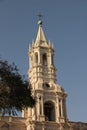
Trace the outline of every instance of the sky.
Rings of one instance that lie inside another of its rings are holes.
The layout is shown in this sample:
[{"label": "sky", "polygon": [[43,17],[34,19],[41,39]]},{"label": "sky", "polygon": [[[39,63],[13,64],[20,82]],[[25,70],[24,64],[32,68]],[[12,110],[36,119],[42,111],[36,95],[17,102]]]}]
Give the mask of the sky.
[{"label": "sky", "polygon": [[2,59],[6,59],[10,63],[14,62],[18,66],[19,70],[20,73],[27,76],[27,71],[29,67],[28,51],[28,47],[30,43],[31,44],[33,39],[35,40],[38,28],[37,21],[38,23],[38,18],[37,16],[40,12],[43,16],[42,20],[43,22],[43,29],[46,36],[47,40],[51,40],[49,41],[54,44],[55,54],[55,65],[57,69],[57,83],[63,87],[66,93],[67,92],[68,93],[67,102],[67,114],[70,121],[83,122],[87,122],[87,0],[32,0],[0,0],[0,56]]}]

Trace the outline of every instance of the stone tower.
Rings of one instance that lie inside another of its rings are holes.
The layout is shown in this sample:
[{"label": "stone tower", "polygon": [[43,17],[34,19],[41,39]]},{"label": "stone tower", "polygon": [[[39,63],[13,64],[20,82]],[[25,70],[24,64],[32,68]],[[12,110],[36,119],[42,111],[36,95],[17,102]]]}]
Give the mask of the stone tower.
[{"label": "stone tower", "polygon": [[66,106],[66,98],[67,94],[64,91],[62,87],[56,84],[56,70],[54,64],[54,49],[52,45],[47,40],[44,34],[42,27],[42,22],[40,19],[38,23],[39,26],[37,36],[35,42],[32,42],[32,45],[30,49],[29,47],[29,51],[30,67],[28,72],[29,80],[30,83],[32,88],[32,95],[36,97],[36,104],[34,108],[29,108],[22,111],[22,117],[17,117],[5,116],[7,117],[0,116],[0,130],[87,130],[87,123],[79,122],[74,122],[70,121],[67,119]]},{"label": "stone tower", "polygon": [[30,67],[28,71],[29,81],[32,87],[32,93],[36,98],[36,105],[33,109],[29,108],[28,109],[23,111],[22,114],[22,116],[28,119],[32,122],[38,122],[40,123],[45,122],[49,121],[47,122],[63,123],[67,121],[66,104],[66,98],[67,94],[65,93],[63,88],[56,84],[56,69],[54,65],[54,49],[50,42],[48,42],[43,31],[42,26],[42,22],[40,19],[38,22],[38,30],[36,40],[32,42],[32,46],[29,49],[29,59]]}]

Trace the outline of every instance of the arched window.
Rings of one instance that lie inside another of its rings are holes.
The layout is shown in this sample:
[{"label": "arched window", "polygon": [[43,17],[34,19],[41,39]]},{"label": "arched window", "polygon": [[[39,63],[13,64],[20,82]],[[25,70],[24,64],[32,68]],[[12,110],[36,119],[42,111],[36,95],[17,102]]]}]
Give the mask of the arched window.
[{"label": "arched window", "polygon": [[54,64],[53,53],[51,56],[51,64],[53,65]]},{"label": "arched window", "polygon": [[35,62],[37,65],[38,61],[38,53],[36,51],[35,56]]},{"label": "arched window", "polygon": [[45,119],[49,121],[55,121],[55,108],[53,103],[51,102],[46,102],[44,105],[44,111]]},{"label": "arched window", "polygon": [[59,114],[61,118],[61,100],[59,98]]},{"label": "arched window", "polygon": [[47,65],[47,54],[45,52],[42,57],[43,63],[43,65]]},{"label": "arched window", "polygon": [[50,85],[47,83],[43,83],[43,87],[48,88],[50,88]]}]

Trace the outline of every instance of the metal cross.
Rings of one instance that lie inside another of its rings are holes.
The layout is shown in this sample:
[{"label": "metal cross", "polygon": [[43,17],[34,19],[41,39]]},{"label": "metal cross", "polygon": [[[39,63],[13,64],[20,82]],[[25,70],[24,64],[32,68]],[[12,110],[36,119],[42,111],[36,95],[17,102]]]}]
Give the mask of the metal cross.
[{"label": "metal cross", "polygon": [[42,20],[40,19],[44,16],[43,15],[39,13],[37,16],[38,16],[39,20]]}]

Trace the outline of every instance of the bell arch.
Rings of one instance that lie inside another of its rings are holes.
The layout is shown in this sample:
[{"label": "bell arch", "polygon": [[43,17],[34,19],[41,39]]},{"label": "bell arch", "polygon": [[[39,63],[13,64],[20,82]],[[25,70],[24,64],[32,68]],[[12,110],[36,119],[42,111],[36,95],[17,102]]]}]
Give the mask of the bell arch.
[{"label": "bell arch", "polygon": [[47,65],[47,54],[45,52],[42,56],[43,65]]},{"label": "bell arch", "polygon": [[35,56],[35,63],[38,64],[38,53],[36,51]]},{"label": "bell arch", "polygon": [[55,115],[55,104],[51,101],[46,101],[44,104],[44,110],[45,120],[51,121],[55,121],[56,120]]},{"label": "bell arch", "polygon": [[53,54],[51,54],[51,64],[54,65],[54,61]]}]

